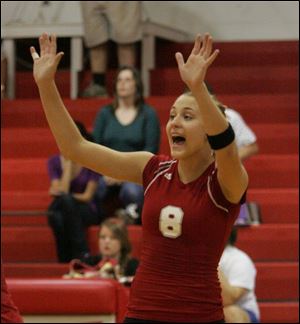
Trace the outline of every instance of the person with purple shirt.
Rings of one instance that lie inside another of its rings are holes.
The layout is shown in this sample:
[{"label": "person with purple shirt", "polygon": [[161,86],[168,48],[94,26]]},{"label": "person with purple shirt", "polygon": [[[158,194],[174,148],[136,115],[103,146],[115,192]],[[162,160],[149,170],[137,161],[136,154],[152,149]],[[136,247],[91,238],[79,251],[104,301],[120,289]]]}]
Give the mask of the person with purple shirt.
[{"label": "person with purple shirt", "polygon": [[[95,193],[97,188],[100,175],[67,159],[62,155],[57,154],[49,158],[48,163],[48,171],[51,182],[49,193],[54,198],[48,209],[48,223],[52,229],[55,239],[58,261],[61,262],[68,262],[75,258],[80,259],[89,255],[89,249],[86,237],[86,227],[100,224],[103,217],[102,210],[95,200]],[[82,135],[91,142],[93,137],[87,131],[83,124],[77,121],[76,124]]]}]

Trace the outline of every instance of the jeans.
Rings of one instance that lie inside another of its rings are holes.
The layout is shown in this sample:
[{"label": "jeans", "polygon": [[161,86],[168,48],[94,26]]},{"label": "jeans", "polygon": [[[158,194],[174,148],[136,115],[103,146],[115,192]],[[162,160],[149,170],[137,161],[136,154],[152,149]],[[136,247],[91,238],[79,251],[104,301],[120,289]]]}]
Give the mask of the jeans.
[{"label": "jeans", "polygon": [[79,259],[89,252],[88,243],[86,237],[86,227],[93,225],[98,225],[100,222],[100,217],[97,212],[91,209],[88,203],[81,202],[77,200],[70,194],[65,194],[55,198],[48,209],[48,223],[52,229],[55,239],[57,254],[59,262],[68,262],[75,258],[79,258]]},{"label": "jeans", "polygon": [[[129,182],[124,182],[119,186],[118,198],[123,208],[125,209],[132,206],[135,206],[137,212],[140,216],[142,209],[144,196],[143,191],[143,187],[137,184]],[[104,200],[109,194],[111,190],[110,190],[112,186],[107,185],[103,177],[100,177],[97,193],[97,197],[100,202]]]}]

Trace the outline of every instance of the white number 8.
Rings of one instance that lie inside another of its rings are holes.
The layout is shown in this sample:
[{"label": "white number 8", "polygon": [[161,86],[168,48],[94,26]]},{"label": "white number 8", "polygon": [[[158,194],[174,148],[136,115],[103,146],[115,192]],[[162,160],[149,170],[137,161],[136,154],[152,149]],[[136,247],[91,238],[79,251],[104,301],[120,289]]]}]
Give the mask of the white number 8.
[{"label": "white number 8", "polygon": [[178,207],[172,206],[166,206],[161,210],[159,224],[159,228],[163,236],[170,238],[176,238],[180,236],[182,232],[182,224],[184,213],[182,209]]}]

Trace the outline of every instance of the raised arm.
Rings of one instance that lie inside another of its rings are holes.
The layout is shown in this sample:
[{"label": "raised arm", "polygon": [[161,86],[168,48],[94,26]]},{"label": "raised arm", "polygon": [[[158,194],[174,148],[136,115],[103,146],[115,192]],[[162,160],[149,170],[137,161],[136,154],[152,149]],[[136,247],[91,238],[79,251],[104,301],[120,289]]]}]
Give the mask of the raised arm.
[{"label": "raised arm", "polygon": [[[185,63],[181,53],[176,53],[176,58],[180,75],[183,80],[192,92],[197,102],[203,119],[204,129],[207,135],[212,136],[223,133],[229,126],[227,121],[213,101],[204,83],[207,71],[209,67],[215,60],[219,52],[218,50],[212,51],[212,37],[207,33],[202,39],[200,35],[197,35],[193,50]],[[222,190],[226,198],[233,203],[238,203],[248,184],[248,177],[239,157],[235,141],[233,142],[221,149],[215,150],[216,159],[218,170],[218,179]]]},{"label": "raised arm", "polygon": [[55,83],[55,76],[58,65],[63,55],[62,52],[57,53],[56,37],[52,34],[50,38],[45,32],[39,39],[40,51],[40,57],[33,46],[30,49],[34,64],[33,71],[35,81],[38,87],[44,111],[51,130],[54,136],[61,153],[67,158],[97,172],[110,176],[117,179],[130,181],[138,183],[142,183],[142,173],[145,166],[152,155],[151,153],[143,152],[124,153],[118,152],[97,144],[89,142],[82,137],[76,126],[64,105]]}]

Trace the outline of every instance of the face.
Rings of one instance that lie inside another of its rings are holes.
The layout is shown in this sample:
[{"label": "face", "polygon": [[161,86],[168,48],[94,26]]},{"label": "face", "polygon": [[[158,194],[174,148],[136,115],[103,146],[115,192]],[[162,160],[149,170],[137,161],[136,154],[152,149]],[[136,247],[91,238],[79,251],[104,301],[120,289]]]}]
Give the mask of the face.
[{"label": "face", "polygon": [[135,80],[133,76],[133,72],[130,70],[122,70],[119,74],[117,78],[116,89],[117,94],[119,98],[124,98],[124,99],[132,97],[134,97],[136,90],[136,84]]},{"label": "face", "polygon": [[193,97],[186,95],[181,95],[175,102],[170,111],[170,116],[166,128],[170,148],[171,156],[176,159],[184,159],[199,154],[204,145],[207,145],[206,134],[204,133],[202,121],[196,101]]},{"label": "face", "polygon": [[116,238],[111,230],[107,227],[103,225],[101,228],[99,238],[98,245],[99,243],[99,250],[102,256],[107,257],[118,257],[120,253],[121,248],[121,244],[120,240]]}]

